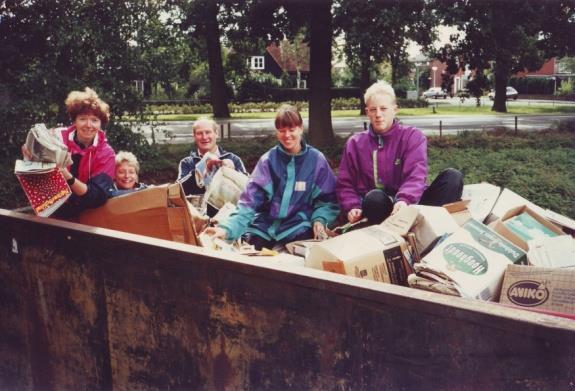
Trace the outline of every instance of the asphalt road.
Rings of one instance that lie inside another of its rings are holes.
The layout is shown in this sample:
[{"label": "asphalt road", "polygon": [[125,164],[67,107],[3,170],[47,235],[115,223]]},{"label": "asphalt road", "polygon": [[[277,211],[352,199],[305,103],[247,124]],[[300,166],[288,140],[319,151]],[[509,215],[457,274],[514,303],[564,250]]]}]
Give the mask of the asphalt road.
[{"label": "asphalt road", "polygon": [[[411,116],[398,117],[403,124],[419,127],[426,135],[438,135],[441,127],[441,134],[453,134],[463,131],[474,131],[500,127],[515,128],[516,116],[506,114],[504,115],[475,115],[471,116],[461,115],[434,115],[410,117]],[[274,133],[273,119],[240,120],[234,119],[230,120],[217,121],[223,126],[223,136],[227,137],[229,129],[233,138],[240,137],[251,137],[265,135]],[[155,133],[155,142],[166,143],[188,143],[192,141],[191,132],[192,121],[174,121],[164,123],[158,127]],[[521,130],[531,130],[551,127],[562,121],[575,121],[575,114],[562,114],[558,115],[523,115],[517,116],[517,127]],[[363,130],[369,120],[365,117],[351,117],[349,118],[333,118],[332,122],[336,134],[345,135]],[[462,103],[454,97],[449,104],[474,104],[470,98]],[[150,139],[151,133],[149,126],[144,126],[141,131]],[[307,119],[304,119],[304,127],[308,129]],[[448,103],[441,99],[437,103]],[[517,102],[508,102],[513,105]]]}]

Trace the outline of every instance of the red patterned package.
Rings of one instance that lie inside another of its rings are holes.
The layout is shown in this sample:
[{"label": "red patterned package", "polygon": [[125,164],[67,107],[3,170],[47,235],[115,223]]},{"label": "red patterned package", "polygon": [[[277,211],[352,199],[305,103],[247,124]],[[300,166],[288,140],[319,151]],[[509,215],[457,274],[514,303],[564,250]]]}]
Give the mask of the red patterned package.
[{"label": "red patterned package", "polygon": [[29,173],[15,173],[34,211],[37,215],[47,217],[56,211],[71,195],[71,191],[62,174],[57,167],[47,172]]}]

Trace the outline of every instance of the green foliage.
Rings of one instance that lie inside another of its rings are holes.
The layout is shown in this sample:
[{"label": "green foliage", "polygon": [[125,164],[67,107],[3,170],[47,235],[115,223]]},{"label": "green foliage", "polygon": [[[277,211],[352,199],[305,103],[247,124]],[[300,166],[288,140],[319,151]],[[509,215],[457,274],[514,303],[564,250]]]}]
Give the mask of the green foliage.
[{"label": "green foliage", "polygon": [[554,81],[550,79],[546,78],[529,78],[525,77],[521,78],[514,77],[509,80],[509,85],[513,87],[517,90],[519,94],[539,94],[552,95],[554,91]]},{"label": "green foliage", "polygon": [[572,94],[574,91],[573,87],[574,87],[573,81],[571,80],[564,80],[566,81],[562,81],[560,86],[557,92],[557,94],[563,96]]},{"label": "green foliage", "polygon": [[505,90],[512,72],[538,69],[546,58],[561,55],[574,50],[572,36],[575,7],[562,5],[562,2],[550,2],[530,0],[487,1],[483,0],[455,0],[447,2],[439,1],[435,2],[437,13],[443,17],[444,24],[456,26],[461,33],[452,36],[453,46],[449,45],[450,55],[446,56],[461,69],[467,64],[472,69],[488,69],[493,65],[495,97],[492,110],[499,112],[507,112]]},{"label": "green foliage", "polygon": [[[334,22],[336,33],[345,35],[344,51],[349,66],[357,71],[362,89],[367,88],[371,82],[370,74],[375,66],[385,60],[391,65],[391,80],[393,85],[402,77],[408,74],[406,44],[407,40],[413,40],[426,47],[434,40],[435,34],[433,30],[436,20],[426,1],[414,0],[403,2],[368,2],[361,0],[339,0],[334,2]],[[382,39],[373,39],[380,36]]]},{"label": "green foliage", "polygon": [[272,100],[272,93],[269,91],[280,86],[280,84],[275,77],[269,74],[263,73],[256,76],[243,79],[238,88],[235,100],[238,102],[244,102],[248,101],[257,102]]}]

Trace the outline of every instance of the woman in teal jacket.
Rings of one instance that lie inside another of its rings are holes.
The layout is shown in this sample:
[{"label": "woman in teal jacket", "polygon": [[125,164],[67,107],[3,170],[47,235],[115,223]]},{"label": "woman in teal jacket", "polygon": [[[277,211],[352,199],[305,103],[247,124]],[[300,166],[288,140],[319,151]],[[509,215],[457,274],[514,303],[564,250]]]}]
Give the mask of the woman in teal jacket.
[{"label": "woman in teal jacket", "polygon": [[279,144],[268,151],[260,158],[238,203],[237,209],[228,220],[216,227],[207,229],[206,233],[219,238],[234,240],[245,234],[245,240],[259,249],[263,247],[271,248],[278,244],[283,244],[297,240],[325,237],[325,226],[335,220],[339,212],[335,192],[336,179],[324,155],[312,146],[307,145],[303,139],[303,122],[301,116],[295,107],[283,104],[278,111],[275,122]]}]

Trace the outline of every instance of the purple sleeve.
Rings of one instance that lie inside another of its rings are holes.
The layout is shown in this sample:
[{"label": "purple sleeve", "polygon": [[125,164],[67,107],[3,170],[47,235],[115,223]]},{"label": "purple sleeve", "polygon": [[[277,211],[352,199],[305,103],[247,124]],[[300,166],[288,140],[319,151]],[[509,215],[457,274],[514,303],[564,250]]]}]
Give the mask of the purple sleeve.
[{"label": "purple sleeve", "polygon": [[402,173],[402,182],[396,195],[396,199],[404,201],[408,204],[414,204],[418,203],[426,187],[426,181],[428,172],[427,155],[427,139],[419,130],[411,134],[407,144],[407,148],[405,152]]},{"label": "purple sleeve", "polygon": [[357,185],[358,171],[357,167],[355,143],[353,143],[353,139],[350,138],[345,146],[339,168],[336,189],[337,198],[343,212],[347,214],[352,209],[357,208],[361,208],[361,199],[360,194],[356,191]]}]

